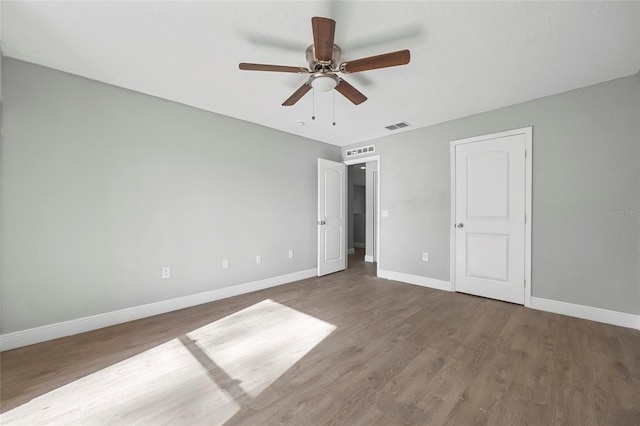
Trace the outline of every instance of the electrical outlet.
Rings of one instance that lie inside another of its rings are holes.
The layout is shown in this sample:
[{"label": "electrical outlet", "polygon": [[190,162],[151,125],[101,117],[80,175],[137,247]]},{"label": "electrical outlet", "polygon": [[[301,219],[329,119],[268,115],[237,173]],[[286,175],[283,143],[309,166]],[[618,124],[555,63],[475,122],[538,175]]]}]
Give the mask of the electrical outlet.
[{"label": "electrical outlet", "polygon": [[426,262],[430,261],[429,260],[429,256],[428,252],[423,252],[422,256],[422,260]]},{"label": "electrical outlet", "polygon": [[256,258],[256,264],[260,264],[262,260],[261,257],[261,255],[257,255]]},{"label": "electrical outlet", "polygon": [[288,258],[291,259],[295,258],[294,257],[294,252],[291,248],[291,250],[289,250],[288,254]]},{"label": "electrical outlet", "polygon": [[222,269],[227,269],[229,268],[228,259],[224,259],[223,261],[222,259]]},{"label": "electrical outlet", "polygon": [[161,275],[162,279],[166,279],[171,277],[171,272],[170,267],[162,267],[161,271]]}]

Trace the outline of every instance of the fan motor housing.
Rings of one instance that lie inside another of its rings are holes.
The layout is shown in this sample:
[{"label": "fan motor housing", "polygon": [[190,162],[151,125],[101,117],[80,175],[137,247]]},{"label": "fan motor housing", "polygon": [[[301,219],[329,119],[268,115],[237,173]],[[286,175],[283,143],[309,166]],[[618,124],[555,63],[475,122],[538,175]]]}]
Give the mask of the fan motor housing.
[{"label": "fan motor housing", "polygon": [[309,64],[309,68],[312,72],[321,71],[329,71],[327,70],[336,71],[337,69],[337,65],[341,54],[341,50],[338,46],[334,44],[333,49],[332,57],[331,61],[318,61],[315,55],[315,50],[313,45],[309,46],[306,50],[306,59]]}]

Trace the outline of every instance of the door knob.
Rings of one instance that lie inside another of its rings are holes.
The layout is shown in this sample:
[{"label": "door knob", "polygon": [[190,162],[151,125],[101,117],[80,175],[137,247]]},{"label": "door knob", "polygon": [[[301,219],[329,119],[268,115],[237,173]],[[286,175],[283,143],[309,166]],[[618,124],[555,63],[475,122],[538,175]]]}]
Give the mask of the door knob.
[{"label": "door knob", "polygon": [[318,225],[326,225],[326,221],[322,220],[324,221],[318,221]]},{"label": "door knob", "polygon": [[459,223],[455,226],[458,228],[463,228],[464,226],[464,224],[463,223]]}]

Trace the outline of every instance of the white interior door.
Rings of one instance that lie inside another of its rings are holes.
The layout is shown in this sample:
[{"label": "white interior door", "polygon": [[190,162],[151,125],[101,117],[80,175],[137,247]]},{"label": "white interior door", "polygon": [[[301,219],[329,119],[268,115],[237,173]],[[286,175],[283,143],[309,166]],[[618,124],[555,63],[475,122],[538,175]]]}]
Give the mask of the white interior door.
[{"label": "white interior door", "polygon": [[346,165],[323,159],[318,159],[318,276],[325,275],[346,269],[347,263],[346,252]]},{"label": "white interior door", "polygon": [[526,163],[525,159],[526,135],[522,133],[481,139],[455,145],[455,181],[454,234],[455,253],[454,282],[456,291],[522,304],[525,300],[525,218],[526,208],[525,199]]}]

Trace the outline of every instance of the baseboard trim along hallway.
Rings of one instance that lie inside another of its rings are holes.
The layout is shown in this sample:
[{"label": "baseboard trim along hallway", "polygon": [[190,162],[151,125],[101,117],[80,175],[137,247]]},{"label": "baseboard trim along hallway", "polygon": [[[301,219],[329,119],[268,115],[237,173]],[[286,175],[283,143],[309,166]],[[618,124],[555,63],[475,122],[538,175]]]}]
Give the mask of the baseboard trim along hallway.
[{"label": "baseboard trim along hallway", "polygon": [[148,317],[231,297],[317,276],[317,268],[306,270],[246,283],[222,288],[200,293],[114,311],[43,326],[0,335],[0,351],[4,351],[62,337],[68,336]]}]

